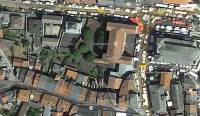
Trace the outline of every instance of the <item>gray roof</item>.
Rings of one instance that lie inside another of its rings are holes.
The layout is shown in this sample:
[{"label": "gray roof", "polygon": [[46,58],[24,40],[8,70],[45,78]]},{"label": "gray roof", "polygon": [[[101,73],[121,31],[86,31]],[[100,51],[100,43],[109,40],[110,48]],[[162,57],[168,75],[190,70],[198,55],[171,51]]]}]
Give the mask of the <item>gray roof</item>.
[{"label": "gray roof", "polygon": [[0,24],[3,24],[8,25],[10,22],[10,13],[9,12],[5,12],[1,11],[0,14]]},{"label": "gray roof", "polygon": [[51,68],[53,72],[58,73],[59,73],[60,69],[61,69],[61,65],[54,63],[52,68]]},{"label": "gray roof", "polygon": [[43,15],[42,17],[42,21],[43,23],[54,24],[62,24],[63,18],[62,16],[48,15]]},{"label": "gray roof", "polygon": [[32,33],[35,33],[35,36],[42,36],[43,34],[43,30],[42,32],[43,29],[42,20],[33,18],[29,19],[28,20],[29,24],[28,22],[29,26],[28,24],[28,31]]},{"label": "gray roof", "polygon": [[114,4],[114,0],[98,0],[98,4],[100,5],[107,6],[113,6]]},{"label": "gray roof", "polygon": [[178,110],[183,111],[184,109],[184,103],[183,99],[182,88],[181,84],[171,84],[171,96],[173,104],[176,110]]},{"label": "gray roof", "polygon": [[149,88],[150,93],[150,97],[151,101],[150,99],[152,106],[151,104],[152,110],[153,112],[158,113],[166,113],[167,111],[166,103],[166,99],[163,99],[162,94],[164,93],[164,89],[162,88],[158,85],[150,85]]},{"label": "gray roof", "polygon": [[175,64],[188,65],[192,65],[195,60],[200,56],[200,52],[199,49],[191,47],[188,47],[176,45],[167,44],[159,43],[158,46],[158,52],[159,52],[161,56],[157,59],[155,60],[160,62],[163,61],[161,62],[166,62]]},{"label": "gray roof", "polygon": [[78,97],[79,96],[81,91],[81,87],[79,86],[73,86],[72,89],[73,92],[71,94],[71,98],[76,101],[77,101]]}]

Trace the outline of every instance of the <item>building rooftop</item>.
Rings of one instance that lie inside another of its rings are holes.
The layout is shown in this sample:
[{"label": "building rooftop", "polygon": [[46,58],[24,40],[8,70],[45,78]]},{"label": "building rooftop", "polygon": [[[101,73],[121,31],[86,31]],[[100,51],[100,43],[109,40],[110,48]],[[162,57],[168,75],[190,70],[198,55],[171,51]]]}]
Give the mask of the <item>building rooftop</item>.
[{"label": "building rooftop", "polygon": [[130,90],[134,90],[134,86],[135,84],[134,80],[124,80],[122,83],[122,84],[120,88],[120,95],[128,95],[128,94]]},{"label": "building rooftop", "polygon": [[109,31],[109,36],[107,52],[103,58],[105,60],[109,62],[110,63],[114,63],[129,64],[133,64],[133,62],[132,57],[126,55],[124,56],[125,49],[127,44],[129,44],[130,43],[126,43],[127,35],[128,34],[136,34],[136,26],[132,25],[116,23],[108,22],[107,25],[106,30]]},{"label": "building rooftop", "polygon": [[51,24],[44,24],[44,36],[51,36],[58,37],[60,32],[60,26]]},{"label": "building rooftop", "polygon": [[43,34],[43,27],[42,20],[41,19],[31,18],[29,19],[28,20],[28,31],[35,34],[35,36],[42,36]]},{"label": "building rooftop", "polygon": [[60,79],[57,84],[55,89],[55,93],[56,92],[63,95],[67,96],[69,92],[70,91],[72,91],[68,88],[69,84],[69,83],[62,79]]},{"label": "building rooftop", "polygon": [[193,61],[195,61],[200,55],[200,51],[198,49],[191,47],[182,46],[178,45],[174,45],[168,44],[161,42],[159,42],[158,45],[159,46],[161,47],[158,47],[158,52],[160,53],[160,57],[155,60],[158,62],[165,62],[174,64],[187,65],[193,65]]},{"label": "building rooftop", "polygon": [[51,112],[51,116],[63,116],[63,112]]},{"label": "building rooftop", "polygon": [[0,70],[0,80],[3,80],[4,78],[4,71]]},{"label": "building rooftop", "polygon": [[160,85],[163,86],[170,87],[170,85],[172,77],[172,72],[161,72]]},{"label": "building rooftop", "polygon": [[197,110],[197,105],[193,104],[195,105],[190,104],[189,105],[185,105],[185,111],[187,114],[191,114],[193,116],[192,114],[196,114],[196,116],[197,116],[198,108]]},{"label": "building rooftop", "polygon": [[110,76],[109,79],[108,84],[108,88],[116,89],[120,89],[119,88],[121,84],[122,80],[123,79],[117,78]]},{"label": "building rooftop", "polygon": [[22,103],[16,116],[22,116],[26,115],[26,111],[27,112],[29,108],[29,104],[27,103]]},{"label": "building rooftop", "polygon": [[96,0],[63,0],[68,3],[72,3],[85,4],[96,4]]},{"label": "building rooftop", "polygon": [[152,111],[155,113],[165,113],[167,112],[166,99],[163,97],[162,96],[163,92],[164,94],[164,89],[158,85],[150,85],[149,87],[150,95],[151,103]]},{"label": "building rooftop", "polygon": [[50,105],[52,107],[56,107],[58,100],[58,98],[57,97],[45,94],[44,93],[41,100],[41,104],[44,106],[49,106]]},{"label": "building rooftop", "polygon": [[68,102],[63,100],[59,100],[58,104],[57,105],[57,110],[61,112],[68,112],[69,108],[70,110],[71,104]]},{"label": "building rooftop", "polygon": [[21,14],[10,14],[10,29],[19,29],[23,30],[25,26],[25,14],[23,13],[19,13]]},{"label": "building rooftop", "polygon": [[169,4],[169,3],[180,4],[187,4],[192,0],[162,0],[162,3]]},{"label": "building rooftop", "polygon": [[65,27],[65,33],[74,34],[81,34],[82,22],[80,21],[74,21],[70,20],[66,22],[66,27],[65,25],[66,29]]},{"label": "building rooftop", "polygon": [[58,24],[58,25],[62,24],[63,18],[62,16],[48,15],[43,15],[42,18],[42,23],[51,24]]},{"label": "building rooftop", "polygon": [[17,99],[22,102],[28,102],[29,98],[29,95],[28,90],[20,89],[18,94]]},{"label": "building rooftop", "polygon": [[181,84],[171,84],[171,100],[172,98],[173,105],[175,109],[180,111],[183,112],[184,108],[184,102],[183,97],[182,88]]},{"label": "building rooftop", "polygon": [[78,75],[78,73],[72,70],[68,69],[67,70],[65,74],[66,76],[75,80],[76,80],[76,79]]},{"label": "building rooftop", "polygon": [[10,23],[10,12],[6,12],[2,11],[0,13],[0,24],[7,25]]},{"label": "building rooftop", "polygon": [[31,91],[30,94],[30,100],[31,100],[38,103],[41,101],[42,93],[37,92],[35,91]]},{"label": "building rooftop", "polygon": [[70,115],[74,114],[78,112],[78,106],[73,105],[70,111],[69,110],[69,115]]},{"label": "building rooftop", "polygon": [[121,109],[119,110],[125,111],[127,109],[128,105],[127,100],[126,102],[125,97],[121,97],[120,99],[119,97],[119,104],[118,105],[120,106],[117,106]]}]

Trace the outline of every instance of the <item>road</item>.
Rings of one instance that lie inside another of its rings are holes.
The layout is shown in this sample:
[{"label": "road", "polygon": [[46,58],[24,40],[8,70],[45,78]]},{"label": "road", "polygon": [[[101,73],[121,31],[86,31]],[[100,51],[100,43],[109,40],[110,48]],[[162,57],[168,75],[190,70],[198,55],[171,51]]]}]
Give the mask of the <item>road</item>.
[{"label": "road", "polygon": [[3,59],[3,60],[7,66],[7,70],[9,75],[9,78],[8,79],[12,81],[19,81],[15,76],[13,72],[13,68],[5,53],[1,47],[0,48],[0,55]]}]

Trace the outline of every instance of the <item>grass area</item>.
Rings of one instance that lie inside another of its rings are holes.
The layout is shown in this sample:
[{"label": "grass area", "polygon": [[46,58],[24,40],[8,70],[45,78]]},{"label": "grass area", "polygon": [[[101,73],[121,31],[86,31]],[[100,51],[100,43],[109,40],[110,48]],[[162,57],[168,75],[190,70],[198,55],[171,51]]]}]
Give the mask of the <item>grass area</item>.
[{"label": "grass area", "polygon": [[42,112],[41,108],[39,108],[29,107],[29,109],[26,114],[26,116],[40,116]]},{"label": "grass area", "polygon": [[13,56],[19,58],[27,59],[27,49],[19,46],[13,45],[12,48],[13,46],[12,50],[13,48]]},{"label": "grass area", "polygon": [[62,64],[63,59],[64,61],[65,55],[64,53],[57,52],[54,57],[53,60],[53,62],[58,64]]}]

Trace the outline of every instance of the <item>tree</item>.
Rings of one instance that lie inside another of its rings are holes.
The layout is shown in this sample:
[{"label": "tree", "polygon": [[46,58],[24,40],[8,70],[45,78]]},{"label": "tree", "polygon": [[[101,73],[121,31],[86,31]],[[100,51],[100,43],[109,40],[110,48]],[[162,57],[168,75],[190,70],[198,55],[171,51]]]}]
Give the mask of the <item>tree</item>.
[{"label": "tree", "polygon": [[12,39],[10,40],[15,39],[16,35],[16,33],[8,30],[7,28],[4,32],[4,38],[7,39]]},{"label": "tree", "polygon": [[24,47],[28,48],[28,46],[29,48],[31,44],[27,39],[23,39],[22,42]]},{"label": "tree", "polygon": [[96,57],[94,53],[90,51],[87,52],[83,54],[83,58],[88,62],[93,62],[94,61]]},{"label": "tree", "polygon": [[[98,37],[97,38],[97,43],[103,43],[104,43],[105,33],[105,32],[101,30],[99,33]],[[103,45],[101,44],[97,47],[101,48],[99,49],[103,49]]]},{"label": "tree", "polygon": [[89,50],[86,44],[82,42],[78,45],[78,49],[81,53],[85,53],[89,51]]},{"label": "tree", "polygon": [[42,112],[40,108],[36,108],[30,107],[26,114],[26,116],[40,116],[40,115]]},{"label": "tree", "polygon": [[76,50],[72,52],[72,57],[77,58],[79,58],[81,54],[82,53],[78,50]]},{"label": "tree", "polygon": [[92,31],[89,27],[85,27],[83,31],[83,36],[84,40],[88,41],[92,39]]}]

